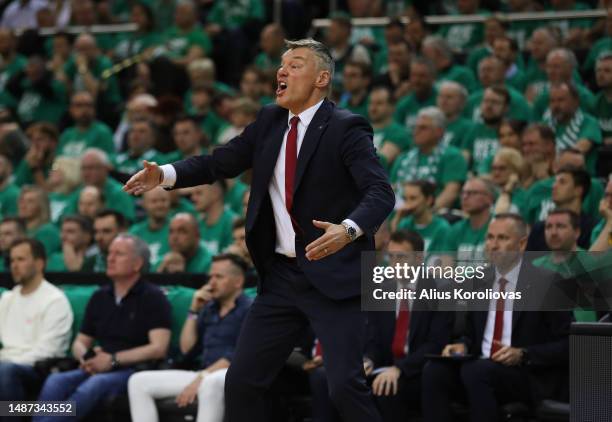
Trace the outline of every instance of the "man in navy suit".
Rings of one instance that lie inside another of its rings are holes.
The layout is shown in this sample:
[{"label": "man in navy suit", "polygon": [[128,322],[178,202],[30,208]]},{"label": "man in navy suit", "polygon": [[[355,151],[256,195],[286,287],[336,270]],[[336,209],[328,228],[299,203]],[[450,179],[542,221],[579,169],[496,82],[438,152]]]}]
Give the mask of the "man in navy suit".
[{"label": "man in navy suit", "polygon": [[313,40],[288,41],[277,76],[276,105],[264,107],[255,120],[242,134],[209,155],[198,156],[160,167],[153,163],[144,162],[144,168],[126,183],[125,191],[140,194],[158,185],[175,188],[211,183],[219,179],[235,177],[252,168],[252,182],[246,222],[246,242],[260,276],[259,293],[244,323],[236,352],[226,378],[226,417],[228,422],[266,421],[263,395],[280,370],[305,326],[311,324],[323,347],[332,401],[345,421],[381,421],[365,381],[362,359],[366,316],[360,309],[360,252],[374,250],[374,235],[394,206],[394,195],[373,147],[371,127],[364,118],[336,108],[326,97],[333,75],[333,61],[327,47]]},{"label": "man in navy suit", "polygon": [[[572,313],[565,311],[538,311],[535,305],[544,299],[544,294],[556,281],[555,275],[551,272],[534,267],[522,253],[526,247],[528,231],[526,223],[518,214],[497,214],[489,225],[484,248],[494,268],[486,272],[482,285],[498,292],[521,292],[524,297],[521,301],[501,300],[490,300],[487,311],[482,310],[466,311],[465,336],[457,343],[446,345],[441,355],[449,357],[449,362],[431,361],[424,367],[422,378],[423,382],[422,407],[425,422],[444,422],[453,420],[450,403],[457,399],[468,399],[470,422],[494,422],[500,420],[498,405],[518,401],[533,405],[536,400],[553,396],[561,385],[560,380],[567,376],[569,359],[569,343],[568,336]],[[450,356],[471,354],[476,359],[463,363],[451,361]]]}]

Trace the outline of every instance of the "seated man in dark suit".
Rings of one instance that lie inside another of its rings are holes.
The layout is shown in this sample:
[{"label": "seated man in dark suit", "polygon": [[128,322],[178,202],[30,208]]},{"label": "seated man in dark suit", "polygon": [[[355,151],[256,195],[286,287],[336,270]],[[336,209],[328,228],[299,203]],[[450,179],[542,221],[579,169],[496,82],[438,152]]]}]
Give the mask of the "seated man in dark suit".
[{"label": "seated man in dark suit", "polygon": [[[452,400],[461,398],[459,393],[464,391],[469,405],[470,422],[493,422],[499,420],[498,405],[515,401],[530,403],[551,393],[540,390],[543,386],[541,381],[549,380],[553,376],[566,374],[568,369],[569,350],[568,335],[571,316],[570,312],[548,312],[528,310],[523,302],[516,303],[511,300],[498,299],[489,301],[488,311],[466,311],[466,333],[461,342],[447,345],[442,352],[443,356],[470,354],[478,358],[464,363],[432,361],[425,366],[422,377],[423,383],[422,407],[425,421],[440,422],[453,420],[450,404]],[[554,274],[535,267],[522,256],[527,242],[527,226],[521,217],[515,214],[499,214],[489,224],[486,240],[485,250],[493,266],[494,278],[490,288],[495,292],[520,292],[527,295],[532,292],[529,287],[534,284],[534,290],[545,291],[537,286],[554,280]],[[532,376],[537,377],[537,383],[532,382]]]},{"label": "seated man in dark suit", "polygon": [[[438,312],[433,310],[432,303],[424,300],[397,300],[396,311],[373,311],[368,313],[368,339],[364,356],[364,367],[370,381],[377,405],[384,421],[406,421],[410,412],[420,407],[421,371],[425,362],[425,354],[439,354],[450,339],[452,320],[448,312]],[[311,370],[309,375],[313,394],[313,418],[316,422],[341,421],[329,399],[327,384],[320,347],[316,347],[313,359],[305,365]],[[391,234],[390,241],[387,247],[390,267],[404,263],[415,266],[421,263],[415,261],[416,252],[423,252],[424,242],[418,233],[412,231],[400,230]],[[428,280],[418,280],[412,288],[406,280],[392,280],[394,291],[397,287],[421,289],[426,288]]]},{"label": "seated man in dark suit", "polygon": [[[170,341],[171,315],[170,304],[164,294],[158,287],[143,280],[142,274],[148,272],[150,257],[147,243],[132,235],[120,234],[110,243],[106,274],[113,281],[95,292],[88,303],[80,330],[72,345],[73,356],[80,361],[80,368],[70,371],[51,375],[46,381],[39,396],[39,401],[74,401],[80,419],[87,419],[87,415],[104,399],[127,392],[128,378],[134,373],[136,364],[164,358]],[[54,421],[55,417],[35,417],[35,421]]]}]

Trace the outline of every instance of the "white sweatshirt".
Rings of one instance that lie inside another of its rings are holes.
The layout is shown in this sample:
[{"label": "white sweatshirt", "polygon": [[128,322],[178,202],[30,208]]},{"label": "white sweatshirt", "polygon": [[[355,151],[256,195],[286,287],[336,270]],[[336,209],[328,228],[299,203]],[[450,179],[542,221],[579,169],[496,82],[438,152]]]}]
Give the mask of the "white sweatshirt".
[{"label": "white sweatshirt", "polygon": [[73,320],[73,313],[65,294],[58,288],[44,279],[40,286],[33,292],[27,295],[21,295],[21,285],[15,286],[12,290],[4,293],[0,299],[0,342],[3,346],[0,350],[0,360],[27,365],[33,365],[36,361],[47,358],[64,356],[68,348],[70,339]]}]

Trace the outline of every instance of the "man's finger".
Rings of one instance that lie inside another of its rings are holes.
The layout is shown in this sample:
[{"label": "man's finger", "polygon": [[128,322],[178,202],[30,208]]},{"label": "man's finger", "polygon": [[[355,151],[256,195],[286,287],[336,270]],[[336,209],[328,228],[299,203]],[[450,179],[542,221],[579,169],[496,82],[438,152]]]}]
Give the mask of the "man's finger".
[{"label": "man's finger", "polygon": [[322,229],[326,229],[333,224],[329,222],[325,222],[317,220],[313,220],[313,224],[314,226]]},{"label": "man's finger", "polygon": [[398,383],[396,379],[393,383],[393,395],[396,395],[397,393],[398,387]]},{"label": "man's finger", "polygon": [[326,233],[321,236],[306,246],[305,250],[308,252],[313,249],[321,245],[329,240],[329,239],[333,236],[327,233]]}]

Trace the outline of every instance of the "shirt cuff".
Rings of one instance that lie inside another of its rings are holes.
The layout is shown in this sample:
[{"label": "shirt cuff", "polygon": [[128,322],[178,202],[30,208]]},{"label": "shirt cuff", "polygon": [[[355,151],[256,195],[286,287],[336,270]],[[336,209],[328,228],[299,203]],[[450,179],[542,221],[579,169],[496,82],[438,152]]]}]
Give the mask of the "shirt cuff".
[{"label": "shirt cuff", "polygon": [[350,219],[346,219],[342,221],[342,222],[349,225],[350,226],[355,229],[356,233],[356,238],[360,237],[364,233],[362,229],[353,221]]},{"label": "shirt cuff", "polygon": [[162,181],[160,185],[163,187],[172,187],[175,185],[176,181],[176,177],[177,177],[175,168],[170,164],[166,164],[166,165],[159,166],[163,173],[163,176]]}]

